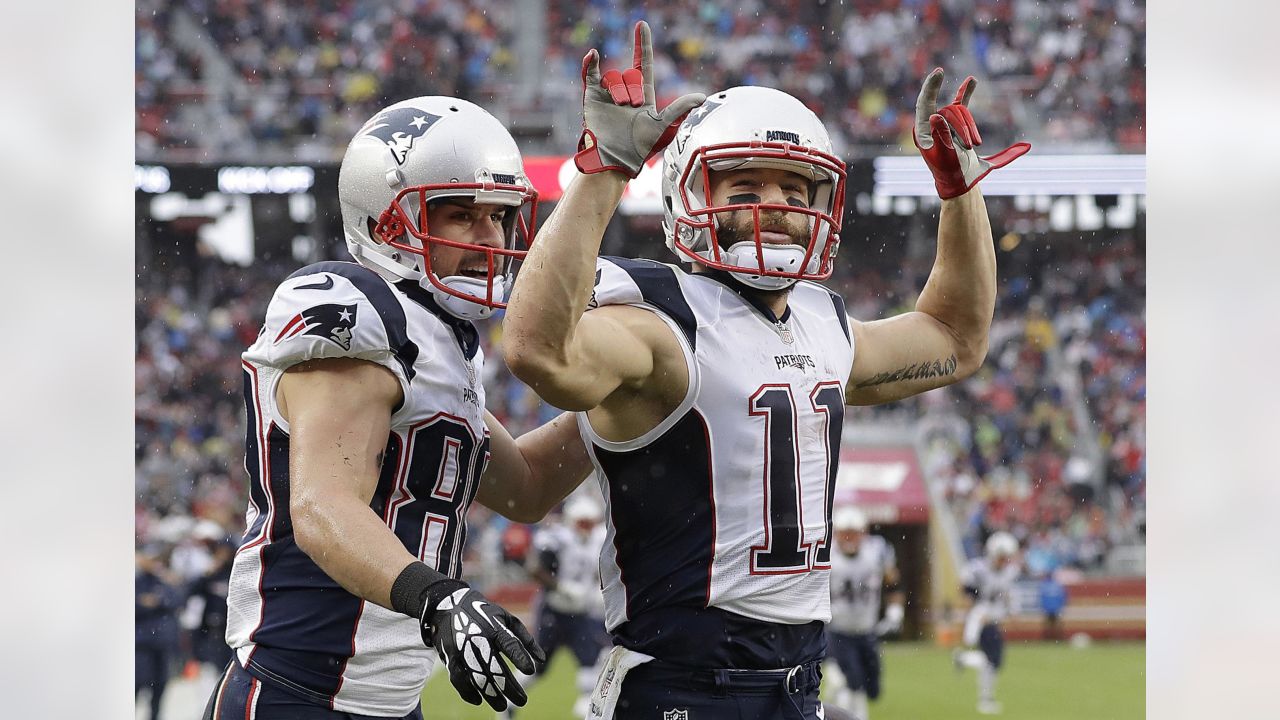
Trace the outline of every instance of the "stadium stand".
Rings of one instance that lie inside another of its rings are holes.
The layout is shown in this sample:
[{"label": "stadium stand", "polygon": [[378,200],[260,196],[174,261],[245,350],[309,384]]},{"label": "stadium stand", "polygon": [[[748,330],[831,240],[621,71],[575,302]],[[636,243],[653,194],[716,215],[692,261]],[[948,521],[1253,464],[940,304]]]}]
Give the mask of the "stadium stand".
[{"label": "stadium stand", "polygon": [[[142,159],[314,161],[333,160],[362,121],[377,107],[416,94],[448,94],[471,98],[510,124],[528,152],[562,152],[576,137],[579,63],[586,49],[599,46],[605,57],[622,57],[629,46],[629,30],[642,11],[604,0],[585,3],[434,0],[390,4],[359,0],[302,3],[188,0],[170,5],[148,0],[137,3],[137,153]],[[643,13],[656,32],[655,64],[669,98],[691,91],[755,83],[778,87],[804,100],[830,127],[838,153],[891,146],[910,151],[910,114],[898,99],[914,97],[920,78],[937,64],[956,74],[974,73],[986,87],[976,101],[996,146],[1017,136],[1046,151],[1069,146],[1073,152],[1140,150],[1145,143],[1145,4],[1139,1],[1038,3],[1033,0],[928,0],[833,3],[708,0],[695,6],[665,0],[646,4]]]}]

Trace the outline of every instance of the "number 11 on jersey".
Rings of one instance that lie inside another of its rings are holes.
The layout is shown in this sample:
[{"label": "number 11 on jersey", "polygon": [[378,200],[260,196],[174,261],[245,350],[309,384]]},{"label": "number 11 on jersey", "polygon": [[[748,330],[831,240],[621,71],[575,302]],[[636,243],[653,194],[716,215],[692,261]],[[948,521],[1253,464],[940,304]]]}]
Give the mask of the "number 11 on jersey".
[{"label": "number 11 on jersey", "polygon": [[751,549],[751,574],[790,574],[830,568],[830,520],[844,410],[844,394],[837,381],[818,383],[808,394],[808,406],[799,409],[823,415],[825,471],[821,477],[823,482],[824,535],[820,538],[806,538],[804,532],[802,472],[800,465],[801,454],[797,429],[800,419],[793,389],[789,384],[764,384],[749,398],[749,415],[764,417],[766,441],[764,445],[764,504],[765,544]]}]

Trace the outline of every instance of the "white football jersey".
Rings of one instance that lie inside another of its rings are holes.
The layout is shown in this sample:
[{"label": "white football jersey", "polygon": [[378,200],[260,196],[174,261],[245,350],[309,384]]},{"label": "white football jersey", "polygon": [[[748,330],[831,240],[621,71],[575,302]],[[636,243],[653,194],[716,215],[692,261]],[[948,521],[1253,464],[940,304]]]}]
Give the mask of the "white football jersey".
[{"label": "white football jersey", "polygon": [[268,307],[265,324],[256,341],[242,356],[247,424],[245,467],[251,482],[246,535],[236,555],[229,585],[227,641],[245,668],[319,704],[353,714],[400,717],[416,708],[436,652],[423,644],[416,620],[353,596],[326,575],[294,542],[289,511],[289,426],[276,405],[276,386],[285,369],[310,359],[347,357],[366,360],[390,369],[402,386],[404,401],[393,413],[383,465],[371,506],[411,552],[428,565],[453,577],[460,577],[466,515],[489,457],[489,435],[483,420],[485,397],[480,378],[483,358],[474,326],[444,313],[425,290],[412,283],[391,284],[369,270],[351,262],[325,262],[300,269],[278,287]]},{"label": "white football jersey", "polygon": [[1017,563],[1011,562],[999,569],[994,568],[990,561],[984,557],[976,557],[967,563],[962,573],[962,583],[969,588],[975,588],[978,593],[972,612],[979,613],[986,623],[998,622],[1006,618],[1012,611],[1013,590],[1020,573],[1020,569]]},{"label": "white football jersey", "polygon": [[872,633],[878,620],[885,574],[896,566],[895,554],[891,545],[880,536],[865,535],[861,541],[857,553],[848,556],[841,551],[838,543],[833,547],[831,557],[831,583],[832,605],[830,629],[851,635]]},{"label": "white football jersey", "polygon": [[609,534],[601,560],[608,629],[612,630],[647,611],[668,606],[714,607],[759,621],[796,624],[830,620],[830,513],[844,411],[844,389],[853,361],[853,348],[842,298],[820,285],[797,282],[781,319],[712,275],[687,273],[675,266],[640,260],[600,258],[595,292],[589,306],[628,304],[652,310],[671,327],[683,349],[689,369],[689,393],[673,413],[644,436],[625,442],[611,442],[596,435],[585,412],[577,419],[594,462],[608,510]]},{"label": "white football jersey", "polygon": [[[601,591],[600,556],[607,532],[603,523],[597,524],[588,536],[584,536],[561,522],[540,525],[534,537],[534,548],[541,555],[549,554],[555,557],[554,568],[549,568],[558,582],[574,584],[588,589],[585,613],[598,619],[603,616],[603,597]],[[555,593],[548,593],[543,598],[553,609],[574,614],[579,612],[578,608],[558,607]]]}]

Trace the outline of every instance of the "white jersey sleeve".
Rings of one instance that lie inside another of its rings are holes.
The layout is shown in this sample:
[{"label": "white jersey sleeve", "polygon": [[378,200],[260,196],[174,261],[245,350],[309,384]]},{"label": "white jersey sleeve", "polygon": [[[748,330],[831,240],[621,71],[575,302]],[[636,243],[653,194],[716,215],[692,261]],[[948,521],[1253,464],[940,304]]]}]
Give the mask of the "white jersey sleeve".
[{"label": "white jersey sleeve", "polygon": [[636,266],[661,268],[661,264],[651,261],[640,261],[634,260],[624,261],[631,271],[619,265],[617,259],[605,256],[596,260],[596,272],[592,294],[587,305],[588,310],[607,305],[626,305],[641,304],[645,302],[644,292],[631,274]]},{"label": "white jersey sleeve", "polygon": [[[407,398],[414,359],[405,357],[406,338],[396,336],[404,332],[403,311],[388,285],[376,274],[356,264],[330,262],[309,266],[295,273],[277,288],[268,306],[265,323],[258,339],[245,355],[279,371],[309,360],[332,358],[351,358],[369,361],[385,367],[395,375]],[[400,318],[384,318],[383,313],[400,311]]]}]

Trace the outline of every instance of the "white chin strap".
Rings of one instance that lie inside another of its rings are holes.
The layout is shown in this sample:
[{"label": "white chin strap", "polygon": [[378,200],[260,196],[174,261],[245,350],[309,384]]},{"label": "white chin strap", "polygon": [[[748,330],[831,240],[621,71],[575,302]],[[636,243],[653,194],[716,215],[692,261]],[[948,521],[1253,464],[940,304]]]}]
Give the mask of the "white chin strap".
[{"label": "white chin strap", "polygon": [[[466,320],[482,320],[491,316],[495,308],[484,304],[488,291],[488,284],[486,280],[464,276],[450,276],[438,279],[442,284],[455,291],[475,299],[473,300],[457,297],[437,288],[426,276],[421,279],[420,284],[431,293],[441,307],[455,317]],[[507,275],[494,278],[492,302],[504,302],[512,277]]]},{"label": "white chin strap", "polygon": [[[797,273],[801,271],[801,264],[804,259],[806,248],[794,244],[776,245],[762,243],[763,267],[767,270],[779,272]],[[755,241],[743,241],[734,244],[721,252],[721,263],[741,267],[760,267],[761,263],[757,251],[757,247]],[[754,288],[766,290],[775,290],[787,288],[797,282],[795,278],[768,276],[739,271],[730,271],[731,275],[742,283]],[[819,263],[816,252],[804,270],[809,273],[816,273]],[[710,260],[713,256],[709,250],[702,255]]]}]

